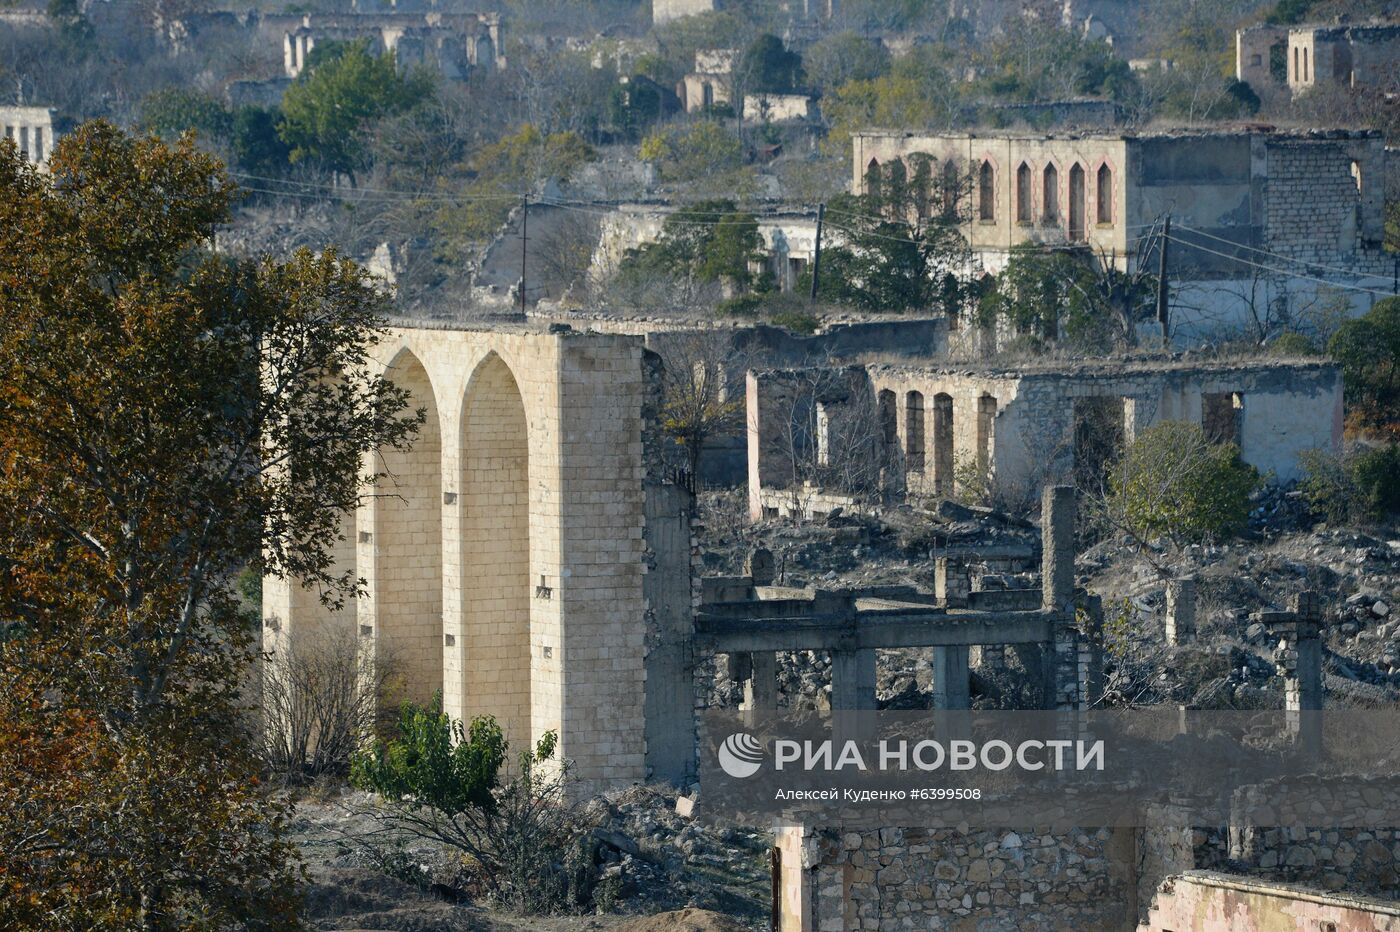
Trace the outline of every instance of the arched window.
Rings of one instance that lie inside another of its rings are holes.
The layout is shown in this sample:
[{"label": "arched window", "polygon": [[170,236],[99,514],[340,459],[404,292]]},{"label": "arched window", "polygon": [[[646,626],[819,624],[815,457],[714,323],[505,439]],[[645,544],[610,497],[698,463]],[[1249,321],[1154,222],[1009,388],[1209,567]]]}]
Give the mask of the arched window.
[{"label": "arched window", "polygon": [[1071,167],[1069,175],[1069,240],[1074,241],[1082,241],[1086,239],[1086,187],[1085,170],[1081,164],[1077,163]]},{"label": "arched window", "polygon": [[1296,46],[1293,50],[1293,77],[1295,82],[1301,81],[1301,70],[1299,62],[1299,58],[1300,50]]},{"label": "arched window", "polygon": [[1310,78],[1309,57],[1309,51],[1307,47],[1302,48],[1302,79],[1304,83],[1308,82]]},{"label": "arched window", "polygon": [[1016,179],[1016,218],[1019,223],[1029,224],[1033,221],[1034,211],[1033,207],[1032,178],[1032,171],[1026,163],[1022,162],[1017,170]]},{"label": "arched window", "polygon": [[950,215],[956,213],[961,196],[961,181],[955,159],[950,159],[943,165],[941,184],[942,199],[944,211]]},{"label": "arched window", "polygon": [[983,161],[979,169],[978,188],[979,219],[983,221],[995,221],[995,173],[990,161]]},{"label": "arched window", "polygon": [[933,158],[925,153],[917,153],[910,158],[913,170],[909,185],[910,196],[918,219],[925,219],[933,213]]},{"label": "arched window", "polygon": [[907,170],[902,160],[894,160],[885,168],[884,191],[884,199],[887,214],[891,219],[900,220],[906,219],[908,200]]},{"label": "arched window", "polygon": [[1058,171],[1054,164],[1046,165],[1043,174],[1042,207],[1043,222],[1047,224],[1058,224],[1060,219]]},{"label": "arched window", "polygon": [[909,391],[906,395],[906,444],[906,468],[913,472],[922,472],[925,464],[925,415],[923,394],[918,391]]},{"label": "arched window", "polygon": [[1354,182],[1358,195],[1364,194],[1362,168],[1359,160],[1351,160],[1350,165],[1350,172]]},{"label": "arched window", "polygon": [[880,164],[877,160],[872,158],[866,167],[865,176],[865,193],[870,199],[878,204],[883,196],[882,173]]},{"label": "arched window", "polygon": [[1098,168],[1096,183],[1096,222],[1102,226],[1111,226],[1113,221],[1113,176],[1112,169],[1105,163]]}]

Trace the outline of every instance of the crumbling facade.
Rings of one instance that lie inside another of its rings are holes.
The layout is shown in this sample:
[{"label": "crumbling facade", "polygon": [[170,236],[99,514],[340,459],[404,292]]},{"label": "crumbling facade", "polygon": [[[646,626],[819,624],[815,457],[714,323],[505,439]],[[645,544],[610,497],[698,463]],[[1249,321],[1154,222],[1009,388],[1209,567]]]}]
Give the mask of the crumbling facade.
[{"label": "crumbling facade", "polygon": [[46,168],[60,133],[60,128],[57,111],[51,108],[24,106],[2,106],[0,110],[0,126],[3,126],[4,138],[13,142],[25,160],[41,168]]},{"label": "crumbling facade", "polygon": [[[1169,212],[1176,230],[1184,228],[1222,238],[1221,253],[1257,247],[1285,257],[1314,262],[1365,264],[1383,239],[1385,148],[1381,135],[1371,131],[1292,132],[1255,130],[1247,131],[1183,131],[1137,135],[1097,133],[1056,136],[1017,134],[928,134],[871,131],[853,134],[853,191],[869,194],[896,174],[914,179],[921,159],[931,159],[934,178],[946,172],[969,181],[967,238],[989,269],[998,268],[1012,248],[1023,243],[1081,243],[1126,262],[1146,229]],[[1204,250],[1216,241],[1202,238],[1199,250],[1177,249],[1171,259],[1181,272],[1231,272],[1230,255],[1214,257]]]},{"label": "crumbling facade", "polygon": [[[750,373],[748,388],[749,506],[754,520],[803,506],[802,497],[792,495],[793,483],[812,479],[836,492],[883,495],[895,491],[948,497],[970,481],[985,482],[1013,496],[1053,479],[1091,477],[1143,428],[1172,419],[1200,424],[1210,437],[1239,444],[1243,460],[1285,482],[1300,475],[1298,457],[1308,449],[1338,450],[1342,431],[1342,381],[1335,365],[1321,362],[1251,361],[1199,364],[1166,359],[1027,366],[1017,369],[873,365],[823,373],[806,370]],[[842,475],[823,471],[822,465],[844,462],[843,445],[869,443],[854,459],[872,464],[856,477],[864,487],[841,488]]]},{"label": "crumbling facade", "polygon": [[1209,871],[1194,871],[1170,877],[1164,881],[1145,922],[1138,926],[1139,932],[1252,932],[1275,929],[1347,930],[1351,932],[1395,932],[1400,929],[1400,908],[1393,902],[1362,896],[1321,892],[1313,888],[1276,883]]},{"label": "crumbling facade", "polygon": [[687,113],[703,112],[712,108],[731,104],[732,91],[732,73],[740,50],[732,49],[705,49],[696,51],[694,70],[683,77],[675,90]]},{"label": "crumbling facade", "polygon": [[296,78],[306,66],[309,55],[318,42],[369,40],[375,54],[392,53],[401,69],[419,66],[431,66],[448,78],[466,79],[472,69],[497,70],[505,67],[499,14],[428,13],[371,13],[328,15],[306,15],[283,35],[284,71],[288,78]]},{"label": "crumbling facade", "polygon": [[1284,84],[1296,95],[1316,87],[1374,88],[1394,91],[1397,70],[1400,66],[1400,23],[1328,25],[1312,24],[1289,27],[1261,24],[1238,30],[1236,34],[1236,78],[1258,88]]},{"label": "crumbling facade", "polygon": [[649,400],[642,343],[636,338],[558,332],[444,329],[397,327],[382,345],[376,364],[426,412],[426,421],[412,449],[380,453],[365,469],[389,474],[376,495],[345,522],[336,560],[365,581],[365,594],[334,613],[324,607],[315,593],[273,578],[265,582],[263,612],[265,645],[274,655],[334,633],[356,637],[360,651],[393,672],[397,696],[427,702],[440,689],[445,711],[457,718],[494,714],[514,748],[526,747],[547,730],[558,732],[561,756],[572,759],[582,786],[595,789],[654,777],[675,779],[686,764],[662,759],[663,746],[647,747],[648,717],[675,715],[670,699],[644,702],[643,695],[683,678],[678,655],[659,650],[658,626],[690,622],[688,507],[675,487],[649,474],[645,453]]}]

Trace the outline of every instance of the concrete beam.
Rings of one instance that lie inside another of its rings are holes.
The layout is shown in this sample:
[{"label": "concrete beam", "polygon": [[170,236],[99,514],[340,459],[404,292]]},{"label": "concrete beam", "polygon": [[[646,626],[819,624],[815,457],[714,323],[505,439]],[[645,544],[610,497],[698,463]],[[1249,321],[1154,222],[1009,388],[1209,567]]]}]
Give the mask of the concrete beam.
[{"label": "concrete beam", "polygon": [[793,650],[880,649],[965,646],[984,644],[1047,644],[1052,642],[1056,613],[1043,611],[1024,612],[967,612],[925,613],[898,611],[861,612],[856,621],[839,615],[818,615],[792,618],[753,616],[744,618],[722,617],[704,614],[696,616],[696,647],[700,652],[727,653]]}]

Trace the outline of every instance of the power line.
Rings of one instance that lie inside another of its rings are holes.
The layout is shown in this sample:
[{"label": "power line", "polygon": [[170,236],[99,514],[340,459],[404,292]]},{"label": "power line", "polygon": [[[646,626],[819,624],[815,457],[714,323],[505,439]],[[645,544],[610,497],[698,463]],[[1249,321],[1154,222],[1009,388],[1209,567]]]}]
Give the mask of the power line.
[{"label": "power line", "polygon": [[1186,230],[1193,235],[1202,237],[1273,258],[1304,266],[1310,269],[1317,269],[1334,272],[1359,279],[1373,276],[1367,276],[1351,270],[1295,258],[1261,248],[1255,247],[1178,223],[1178,228]]},{"label": "power line", "polygon": [[1281,275],[1314,282],[1345,290],[1386,298],[1394,297],[1391,293],[1374,290],[1357,285],[1351,285],[1262,264],[1246,259],[1208,248],[1196,243],[1186,242],[1172,235],[1171,240],[1181,245],[1236,262],[1236,263]]}]

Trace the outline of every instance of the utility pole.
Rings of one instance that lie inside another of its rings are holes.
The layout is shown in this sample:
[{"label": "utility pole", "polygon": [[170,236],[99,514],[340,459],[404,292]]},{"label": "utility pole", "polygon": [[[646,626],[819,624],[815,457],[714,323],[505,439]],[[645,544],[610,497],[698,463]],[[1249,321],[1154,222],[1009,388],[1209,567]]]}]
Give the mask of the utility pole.
[{"label": "utility pole", "polygon": [[1157,299],[1157,316],[1160,326],[1164,349],[1169,348],[1169,312],[1168,251],[1171,234],[1171,217],[1169,213],[1165,219],[1161,238],[1159,256],[1159,277]]},{"label": "utility pole", "polygon": [[820,268],[822,237],[825,203],[819,205],[817,217],[813,261],[813,270],[810,289],[809,303],[814,305],[817,299]]},{"label": "utility pole", "polygon": [[523,316],[526,312],[526,275],[528,216],[528,196],[524,196],[522,200],[521,254],[521,269],[519,302],[520,300],[520,311]]}]

